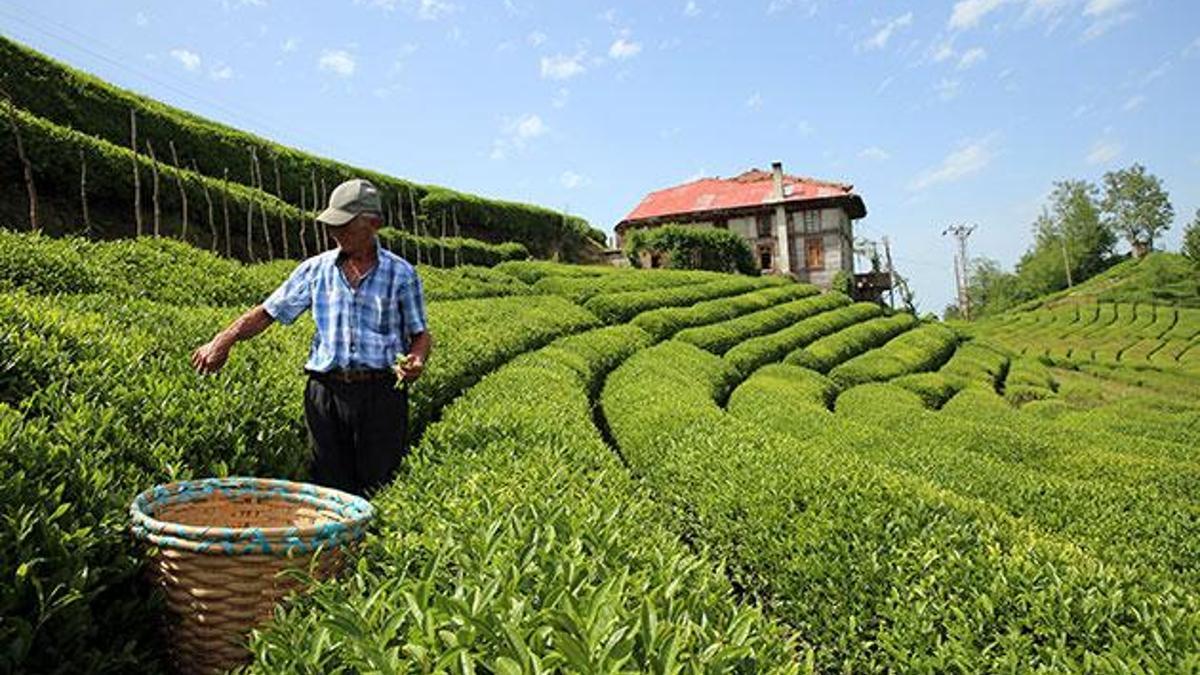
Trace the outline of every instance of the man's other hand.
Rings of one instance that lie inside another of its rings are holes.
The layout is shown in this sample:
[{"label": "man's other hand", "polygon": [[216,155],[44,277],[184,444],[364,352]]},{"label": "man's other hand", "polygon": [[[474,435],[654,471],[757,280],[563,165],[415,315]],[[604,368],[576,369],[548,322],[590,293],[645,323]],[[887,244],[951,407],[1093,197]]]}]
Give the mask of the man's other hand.
[{"label": "man's other hand", "polygon": [[423,372],[424,368],[424,360],[414,354],[409,354],[404,360],[397,363],[394,367],[395,372],[398,378],[407,382],[412,382],[417,380]]}]

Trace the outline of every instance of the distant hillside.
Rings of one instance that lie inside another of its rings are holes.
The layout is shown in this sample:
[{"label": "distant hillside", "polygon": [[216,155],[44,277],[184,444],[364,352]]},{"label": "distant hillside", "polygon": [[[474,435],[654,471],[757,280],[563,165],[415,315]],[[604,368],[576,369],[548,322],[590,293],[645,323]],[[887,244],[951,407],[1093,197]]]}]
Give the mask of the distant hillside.
[{"label": "distant hillside", "polygon": [[[164,227],[180,228],[183,199],[172,165],[179,164],[185,186],[208,177],[208,195],[192,194],[187,208],[193,224],[203,220],[214,190],[226,185],[247,188],[255,204],[248,211],[264,207],[273,222],[287,219],[278,208],[289,206],[311,214],[338,182],[352,176],[367,176],[382,189],[389,224],[414,234],[435,237],[455,234],[494,243],[521,242],[536,256],[576,260],[604,241],[604,233],[589,226],[585,220],[538,206],[484,198],[438,186],[420,184],[308,154],[192,114],[114,86],[0,36],[0,92],[10,97],[18,112],[26,153],[32,165],[48,230],[72,231],[84,220],[80,188],[86,163],[97,154],[97,145],[107,157],[90,162],[85,189],[103,195],[89,206],[89,220],[104,235],[133,234],[132,166],[139,164],[143,218],[151,218],[153,171],[161,171],[159,191]],[[0,214],[9,224],[27,216],[22,168],[8,123],[0,128],[4,150],[0,152]],[[265,233],[255,234],[253,212],[232,218],[243,256],[257,246],[259,257],[271,244],[266,215],[260,214]],[[124,162],[130,169],[120,176],[96,170],[96,166]],[[131,116],[136,117],[138,159],[131,152]],[[122,183],[115,189],[105,181]]]},{"label": "distant hillside", "polygon": [[1044,306],[1048,307],[1075,302],[1088,302],[1148,303],[1186,307],[1200,307],[1200,268],[1179,254],[1164,252],[1154,252],[1141,259],[1127,260],[1076,286],[1021,305],[1015,310],[1022,311]]}]

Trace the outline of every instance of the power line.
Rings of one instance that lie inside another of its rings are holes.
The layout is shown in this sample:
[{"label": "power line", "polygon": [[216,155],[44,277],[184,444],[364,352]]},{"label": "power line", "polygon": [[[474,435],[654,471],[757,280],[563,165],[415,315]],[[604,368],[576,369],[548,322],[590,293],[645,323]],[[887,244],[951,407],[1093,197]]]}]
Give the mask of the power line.
[{"label": "power line", "polygon": [[87,45],[30,21],[34,19],[50,26],[54,29],[64,31],[115,53],[120,52],[110,45],[37,13],[26,8],[20,8],[19,13],[14,15],[14,9],[6,2],[0,2],[0,10],[7,18],[43,35],[66,44],[73,48],[119,69],[157,85],[187,99],[221,111],[234,118],[240,118],[243,122],[250,122],[275,136],[279,139],[290,135],[272,123],[268,122],[254,114],[232,108],[226,105],[191,92],[178,85],[173,84],[98,51]]}]

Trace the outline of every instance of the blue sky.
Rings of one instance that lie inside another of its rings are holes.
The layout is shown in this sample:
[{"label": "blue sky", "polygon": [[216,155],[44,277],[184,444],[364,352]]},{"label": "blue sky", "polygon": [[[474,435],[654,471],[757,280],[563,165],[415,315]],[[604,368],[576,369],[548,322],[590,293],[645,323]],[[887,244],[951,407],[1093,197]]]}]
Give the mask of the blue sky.
[{"label": "blue sky", "polygon": [[1200,133],[1200,3],[1189,0],[971,0],[936,2],[834,2],[830,0],[676,0],[638,3],[430,0],[111,2],[0,0],[0,25],[4,34],[121,86],[305,150],[407,178],[568,210],[609,231],[648,192],[705,175],[727,176],[780,159],[788,172],[853,183],[869,208],[857,234],[891,238],[898,269],[911,278],[922,309],[939,312],[953,297],[952,242],[940,233],[952,223],[975,223],[970,252],[1012,264],[1031,241],[1030,226],[1055,179],[1082,178],[1099,182],[1103,172],[1139,161],[1164,180],[1178,215],[1164,245],[1177,250],[1182,229],[1200,206]]}]

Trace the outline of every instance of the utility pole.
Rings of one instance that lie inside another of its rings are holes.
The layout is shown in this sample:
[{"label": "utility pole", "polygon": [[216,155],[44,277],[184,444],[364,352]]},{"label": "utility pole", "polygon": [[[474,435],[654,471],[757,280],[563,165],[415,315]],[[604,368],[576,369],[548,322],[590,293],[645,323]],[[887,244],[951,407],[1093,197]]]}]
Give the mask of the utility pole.
[{"label": "utility pole", "polygon": [[959,310],[964,319],[970,320],[970,313],[969,298],[967,292],[968,280],[966,243],[968,238],[975,229],[974,225],[961,224],[947,227],[943,231],[943,236],[949,234],[954,236],[958,242],[958,250],[956,256],[955,272]]}]

